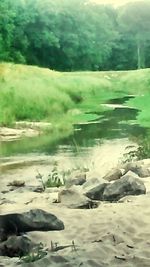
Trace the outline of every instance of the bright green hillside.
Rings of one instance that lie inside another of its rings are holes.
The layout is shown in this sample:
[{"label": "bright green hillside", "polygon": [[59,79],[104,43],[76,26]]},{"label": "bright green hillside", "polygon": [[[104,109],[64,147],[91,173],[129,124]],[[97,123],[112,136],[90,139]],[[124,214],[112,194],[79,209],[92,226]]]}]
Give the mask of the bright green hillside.
[{"label": "bright green hillside", "polygon": [[18,65],[4,63],[0,65],[0,126],[7,126],[12,124],[16,121],[22,121],[26,120],[33,121],[48,121],[54,124],[59,124],[63,127],[69,125],[73,122],[79,122],[85,120],[95,119],[98,113],[102,111],[100,104],[111,98],[124,95],[131,94],[141,95],[146,93],[146,98],[144,97],[140,98],[138,97],[131,101],[129,101],[130,105],[139,107],[144,112],[139,115],[140,121],[142,115],[142,123],[148,120],[149,123],[148,117],[150,93],[150,69],[132,71],[118,72],[83,72],[61,73],[47,69],[22,65]]}]

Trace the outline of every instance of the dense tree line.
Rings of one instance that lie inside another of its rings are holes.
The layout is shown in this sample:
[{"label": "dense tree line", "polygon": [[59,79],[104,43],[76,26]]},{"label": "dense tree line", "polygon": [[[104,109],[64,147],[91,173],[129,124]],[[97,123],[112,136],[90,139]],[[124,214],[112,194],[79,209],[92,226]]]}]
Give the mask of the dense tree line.
[{"label": "dense tree line", "polygon": [[150,67],[150,57],[149,53],[150,47],[150,1],[146,0],[140,2],[130,3],[120,8],[116,9],[108,5],[100,5],[85,0],[9,0],[0,0],[0,61],[11,61],[17,63],[21,63],[37,65],[51,68],[52,69],[68,71],[79,70],[117,70],[132,69]]}]

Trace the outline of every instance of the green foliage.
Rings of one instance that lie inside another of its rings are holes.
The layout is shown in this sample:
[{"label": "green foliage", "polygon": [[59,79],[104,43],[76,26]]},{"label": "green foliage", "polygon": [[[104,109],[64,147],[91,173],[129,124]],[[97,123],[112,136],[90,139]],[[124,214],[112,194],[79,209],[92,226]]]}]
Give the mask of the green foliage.
[{"label": "green foliage", "polygon": [[42,66],[53,69],[66,71],[85,70],[95,70],[130,69],[141,68],[150,66],[149,46],[150,26],[150,20],[149,16],[150,8],[150,2],[146,0],[134,3],[130,3],[116,10],[111,6],[97,4],[91,1],[83,0],[42,0],[33,0],[27,1],[13,0],[0,0],[0,60],[3,61]]},{"label": "green foliage", "polygon": [[135,49],[137,61],[136,65],[137,65],[138,69],[143,68],[145,68],[146,47],[149,47],[150,33],[150,20],[149,16],[150,10],[150,2],[148,1],[143,1],[139,2],[133,2],[128,4],[121,8],[119,13],[118,14],[118,20],[122,27],[122,30],[126,35],[135,45]]},{"label": "green foliage", "polygon": [[[87,112],[93,107],[99,111],[103,109],[99,104],[106,99],[111,98],[112,95],[111,90],[111,83],[105,78],[103,78],[103,74],[92,75],[89,73],[60,73],[45,69],[39,69],[41,68],[20,65],[8,64],[0,64],[0,125],[10,125],[16,121],[23,120],[36,121],[47,120],[53,123],[55,128],[59,128],[60,123],[62,129],[69,131],[73,118],[70,111],[76,108],[81,109],[85,112]],[[108,90],[104,91],[106,87]]]},{"label": "green foliage", "polygon": [[56,163],[55,165],[48,177],[48,178],[45,184],[45,187],[49,188],[50,187],[60,187],[65,185],[65,181],[64,177],[62,177],[60,173],[59,174],[58,169]]},{"label": "green foliage", "polygon": [[149,136],[146,137],[140,140],[137,140],[138,146],[138,148],[130,151],[130,152],[124,154],[123,157],[124,157],[123,160],[124,163],[129,162],[136,160],[140,160],[150,158],[150,141]]},{"label": "green foliage", "polygon": [[21,257],[21,261],[25,263],[29,263],[34,262],[41,259],[47,255],[47,252],[45,251],[42,243],[41,243],[33,249],[28,255]]},{"label": "green foliage", "polygon": [[[137,119],[140,124],[145,126],[149,126],[149,116],[150,112],[149,107],[150,93],[149,95],[150,81],[149,77],[150,71],[149,69],[135,71],[125,72],[83,72],[61,73],[36,67],[11,64],[4,64],[0,64],[0,125],[5,126],[11,126],[14,122],[19,120],[38,121],[46,120],[51,122],[53,126],[51,136],[54,132],[55,140],[61,136],[64,136],[72,131],[72,124],[74,123],[91,121],[101,117],[101,113],[106,109],[101,104],[112,98],[120,97],[127,94],[133,94],[137,95],[134,99],[130,99],[127,104],[132,107],[138,108],[142,112],[139,112]],[[142,98],[140,94],[144,94]]]}]

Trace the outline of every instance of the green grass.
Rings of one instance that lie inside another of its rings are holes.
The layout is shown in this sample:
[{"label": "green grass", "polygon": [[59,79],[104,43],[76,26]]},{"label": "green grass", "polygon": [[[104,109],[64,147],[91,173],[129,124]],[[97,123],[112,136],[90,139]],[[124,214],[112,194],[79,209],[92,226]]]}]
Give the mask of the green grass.
[{"label": "green grass", "polygon": [[148,120],[148,125],[149,123],[150,115],[147,114],[149,110],[150,88],[150,69],[134,71],[102,72],[84,72],[62,73],[57,72],[47,69],[30,66],[1,63],[0,66],[0,126],[10,126],[16,121],[48,121],[57,126],[57,128],[61,129],[69,128],[72,123],[87,121],[96,119],[104,109],[100,104],[114,97],[120,97],[129,94],[134,94],[138,95],[145,94],[145,98],[136,98],[128,104],[140,108],[142,112],[140,114],[138,118],[139,122]]},{"label": "green grass", "polygon": [[[68,112],[76,108],[82,108],[79,104],[83,103],[83,108],[85,110],[87,105],[91,105],[94,100],[98,100],[96,96],[101,90],[109,92],[112,84],[103,77],[92,76],[91,74],[77,73],[60,73],[46,69],[35,67],[2,63],[4,64],[0,64],[0,125],[5,126],[10,125],[17,121],[27,120],[32,121],[40,121],[44,120],[54,122],[62,121],[62,116],[66,116],[67,119],[72,116]],[[91,99],[89,103],[87,102]]]}]

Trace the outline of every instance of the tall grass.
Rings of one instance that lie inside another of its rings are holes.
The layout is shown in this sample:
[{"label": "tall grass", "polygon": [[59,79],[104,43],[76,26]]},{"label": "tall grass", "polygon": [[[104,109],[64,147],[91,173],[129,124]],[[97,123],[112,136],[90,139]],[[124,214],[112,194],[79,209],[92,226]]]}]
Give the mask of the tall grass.
[{"label": "tall grass", "polygon": [[60,73],[46,69],[42,69],[37,67],[33,67],[13,64],[1,64],[0,67],[0,125],[9,125],[16,121],[22,120],[37,121],[46,120],[50,121],[57,120],[60,118],[70,110],[76,108],[76,105],[85,100],[87,96],[93,94],[101,89],[110,87],[109,82],[96,77],[84,76],[84,74],[73,75],[64,73]]},{"label": "tall grass", "polygon": [[[37,121],[41,121],[43,120],[61,124],[62,126],[66,126],[66,121],[70,123],[84,119],[90,118],[92,116],[84,116],[85,113],[93,114],[94,113],[100,113],[103,109],[100,104],[111,98],[128,94],[147,94],[148,100],[150,96],[147,92],[150,92],[150,69],[136,71],[102,72],[85,72],[61,73],[46,69],[30,66],[1,63],[0,66],[0,126],[7,126],[12,124],[16,121],[22,120]],[[146,114],[149,109],[149,105],[147,105],[145,110],[145,103],[139,108]],[[133,106],[139,106],[138,99],[131,103]],[[77,117],[73,111],[78,110]]]}]

